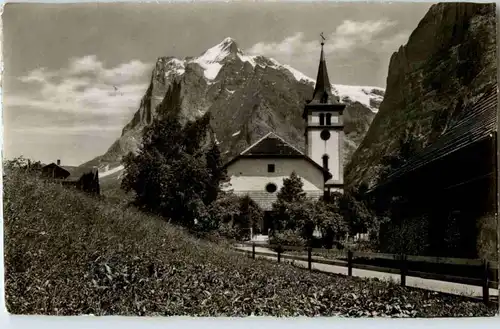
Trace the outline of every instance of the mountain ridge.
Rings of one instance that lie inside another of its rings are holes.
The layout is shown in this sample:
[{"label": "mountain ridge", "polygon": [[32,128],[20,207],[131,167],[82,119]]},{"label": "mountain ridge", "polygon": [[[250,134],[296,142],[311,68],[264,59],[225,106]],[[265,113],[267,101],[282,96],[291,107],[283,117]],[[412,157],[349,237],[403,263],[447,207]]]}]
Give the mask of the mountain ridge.
[{"label": "mountain ridge", "polygon": [[362,183],[374,186],[380,173],[384,170],[383,158],[398,153],[398,141],[412,137],[420,149],[433,143],[459,118],[462,111],[478,99],[497,82],[496,34],[496,23],[495,4],[463,3],[439,3],[432,6],[409,37],[408,42],[393,53],[390,60],[385,95],[378,114],[372,123],[362,142],[354,153],[345,171],[345,182],[347,187],[353,187]]},{"label": "mountain ridge", "polygon": [[[221,152],[226,160],[236,155],[271,130],[304,152],[304,133],[305,123],[301,116],[303,107],[313,92],[315,80],[286,64],[282,64],[274,59],[258,55],[247,55],[238,46],[235,40],[229,37],[218,44],[206,50],[197,57],[186,57],[182,59],[171,56],[159,57],[152,72],[149,86],[141,100],[139,107],[128,124],[123,128],[121,136],[111,146],[106,153],[84,164],[98,166],[104,173],[108,169],[118,166],[123,155],[138,148],[142,128],[150,123],[155,116],[157,107],[165,97],[168,89],[174,81],[181,84],[181,121],[193,119],[210,111],[213,117],[212,124],[221,148]],[[348,105],[345,112],[346,130],[345,163],[362,139],[376,113],[384,95],[384,88],[372,86],[355,86],[332,84],[332,92]]]}]

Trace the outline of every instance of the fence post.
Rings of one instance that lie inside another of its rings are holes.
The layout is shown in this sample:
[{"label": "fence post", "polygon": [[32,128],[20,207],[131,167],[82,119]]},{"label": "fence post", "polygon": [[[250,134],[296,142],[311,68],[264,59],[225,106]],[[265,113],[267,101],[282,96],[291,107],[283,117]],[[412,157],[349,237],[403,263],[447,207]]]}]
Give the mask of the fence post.
[{"label": "fence post", "polygon": [[485,304],[489,304],[489,264],[487,260],[483,259],[482,269],[483,269],[482,277],[483,281],[483,301]]},{"label": "fence post", "polygon": [[310,245],[308,248],[308,269],[311,270],[312,270],[312,249]]},{"label": "fence post", "polygon": [[281,252],[282,248],[280,244],[277,249],[277,260],[279,264],[281,257]]},{"label": "fence post", "polygon": [[252,258],[255,259],[255,244],[253,241],[252,246]]},{"label": "fence post", "polygon": [[349,248],[348,253],[348,276],[352,276],[352,265],[353,253]]},{"label": "fence post", "polygon": [[406,285],[407,266],[407,258],[406,254],[401,254],[400,257],[400,266],[401,282],[401,286],[405,287]]}]

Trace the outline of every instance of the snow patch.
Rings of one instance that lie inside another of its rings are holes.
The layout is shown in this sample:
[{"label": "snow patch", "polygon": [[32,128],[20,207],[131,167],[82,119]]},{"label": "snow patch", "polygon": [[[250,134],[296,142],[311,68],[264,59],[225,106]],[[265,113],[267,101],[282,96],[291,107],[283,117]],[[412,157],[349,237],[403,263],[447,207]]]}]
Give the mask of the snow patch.
[{"label": "snow patch", "polygon": [[300,82],[300,81],[304,81],[308,83],[315,83],[315,80],[307,76],[301,72],[295,69],[288,65],[282,65],[282,67],[283,67],[293,74],[296,80]]},{"label": "snow patch", "polygon": [[105,177],[112,174],[116,173],[122,170],[124,170],[124,166],[122,165],[119,166],[114,168],[113,169],[102,172],[99,172],[99,178]]},{"label": "snow patch", "polygon": [[238,131],[232,134],[233,138],[234,136],[238,136],[241,132],[242,131]]},{"label": "snow patch", "polygon": [[342,85],[336,84],[332,86],[333,92],[338,95],[342,99],[347,98],[354,102],[358,102],[362,104],[370,109],[374,112],[378,112],[378,109],[370,104],[370,100],[373,99],[379,101],[383,101],[383,96],[376,94],[372,93],[373,90],[383,91],[383,89],[378,87],[368,86],[360,86]]},{"label": "snow patch", "polygon": [[256,56],[251,56],[245,55],[239,51],[238,53],[238,57],[239,57],[241,61],[245,62],[249,62],[254,68],[257,64],[254,59],[255,57]]},{"label": "snow patch", "polygon": [[199,64],[204,70],[204,76],[209,80],[213,80],[217,75],[222,67],[220,63],[222,61],[230,54],[230,47],[232,40],[231,38],[227,38],[217,45],[207,50],[200,56],[193,60],[193,62]]},{"label": "snow patch", "polygon": [[231,94],[234,94],[235,90],[228,90],[226,87],[226,91]]},{"label": "snow patch", "polygon": [[217,76],[222,66],[220,63],[209,63],[201,61],[195,60],[195,62],[201,66],[204,70],[204,75],[206,79],[213,80]]}]

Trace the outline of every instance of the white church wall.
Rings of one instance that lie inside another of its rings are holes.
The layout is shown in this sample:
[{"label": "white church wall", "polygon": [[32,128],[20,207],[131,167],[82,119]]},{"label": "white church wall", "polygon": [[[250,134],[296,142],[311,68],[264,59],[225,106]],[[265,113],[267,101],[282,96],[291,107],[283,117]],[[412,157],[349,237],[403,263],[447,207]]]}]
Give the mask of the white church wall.
[{"label": "white church wall", "polygon": [[[289,177],[294,170],[304,183],[304,190],[323,190],[324,179],[321,171],[310,163],[304,159],[282,158],[264,158],[259,159],[255,158],[243,158],[230,165],[227,169],[227,173],[229,177],[233,177],[231,184],[234,189],[233,180],[238,189],[255,190],[261,190],[265,191],[265,187],[268,181],[274,183],[280,188],[284,177]],[[275,172],[268,172],[268,164],[274,164],[275,168]]]},{"label": "white church wall", "polygon": [[343,180],[343,171],[340,154],[342,154],[341,147],[342,149],[341,141],[343,141],[343,132],[338,130],[330,130],[331,137],[326,141],[320,138],[321,130],[309,130],[308,133],[309,143],[308,152],[308,156],[321,166],[323,166],[323,155],[326,154],[329,156],[328,166],[329,170],[332,175],[332,180],[341,181]]}]

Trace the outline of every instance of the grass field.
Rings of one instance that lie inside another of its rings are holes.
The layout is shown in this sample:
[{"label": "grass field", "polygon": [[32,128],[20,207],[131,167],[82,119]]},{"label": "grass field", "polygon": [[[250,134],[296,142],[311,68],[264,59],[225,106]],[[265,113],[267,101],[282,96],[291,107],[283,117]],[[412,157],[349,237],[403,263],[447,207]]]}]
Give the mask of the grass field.
[{"label": "grass field", "polygon": [[306,315],[429,317],[434,316],[477,316],[494,315],[496,310],[465,298],[401,287],[396,284],[350,277],[310,272],[285,264],[270,263],[264,260],[253,260],[232,251],[227,246],[198,239],[183,230],[155,217],[106,199],[95,199],[57,185],[46,183],[18,173],[13,173],[4,178],[4,201],[6,289],[6,302],[9,312],[17,314],[75,315],[82,314],[109,315],[167,315],[234,316],[261,315],[287,316]]}]

